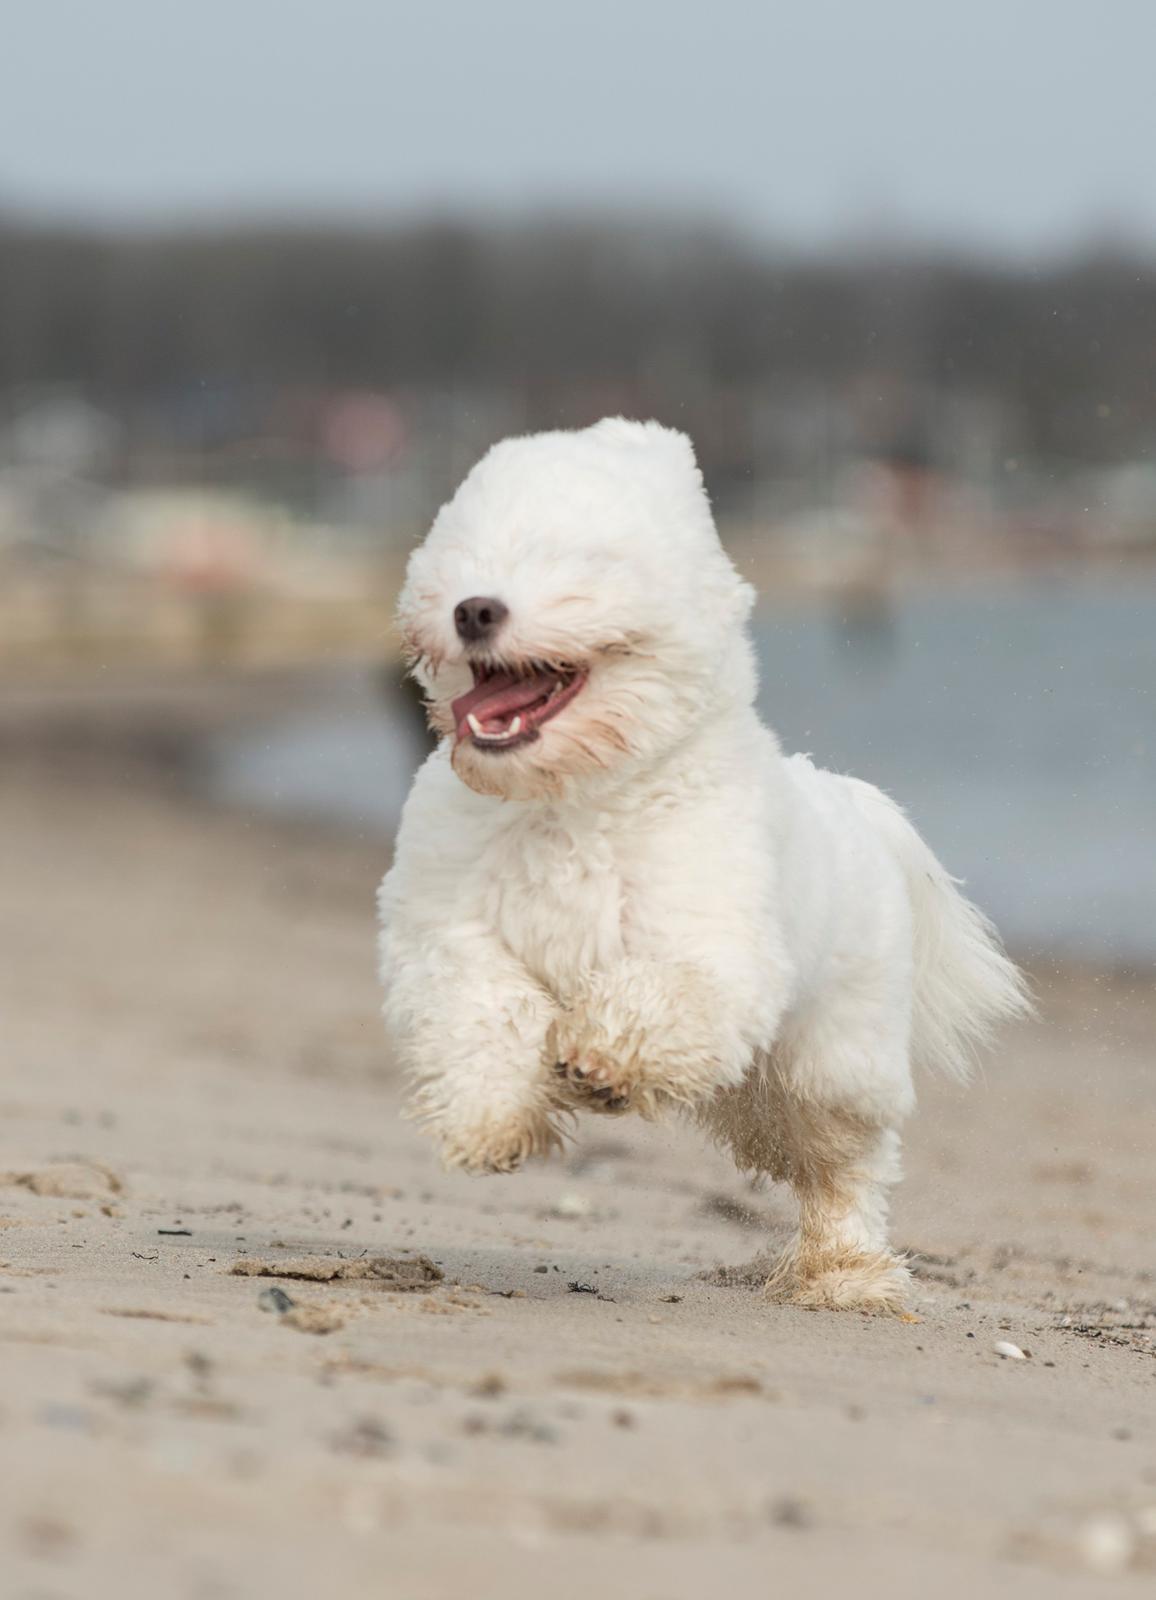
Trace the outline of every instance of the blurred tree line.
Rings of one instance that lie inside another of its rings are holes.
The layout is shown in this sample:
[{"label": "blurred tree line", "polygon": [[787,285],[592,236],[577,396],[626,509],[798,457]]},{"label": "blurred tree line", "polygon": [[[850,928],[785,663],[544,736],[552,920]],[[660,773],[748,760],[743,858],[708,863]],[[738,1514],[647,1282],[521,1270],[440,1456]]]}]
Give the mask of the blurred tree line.
[{"label": "blurred tree line", "polygon": [[0,219],[0,392],[53,383],[77,384],[114,405],[200,385],[515,388],[536,420],[584,421],[572,412],[626,392],[669,421],[703,394],[802,383],[836,386],[882,376],[928,391],[957,390],[999,397],[1020,417],[1027,448],[1042,457],[1111,461],[1150,455],[1156,418],[1156,264],[1113,249],[1041,268],[886,253],[806,258],[778,253],[713,225],[588,219],[490,227],[450,221],[380,227],[271,226],[126,233]]}]

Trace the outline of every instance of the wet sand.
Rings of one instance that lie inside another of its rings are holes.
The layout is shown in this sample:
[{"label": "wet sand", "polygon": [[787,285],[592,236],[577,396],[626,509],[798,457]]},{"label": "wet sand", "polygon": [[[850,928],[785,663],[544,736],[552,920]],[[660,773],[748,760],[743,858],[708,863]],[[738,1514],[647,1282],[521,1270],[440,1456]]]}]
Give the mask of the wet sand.
[{"label": "wet sand", "polygon": [[[786,1195],[754,1191],[691,1129],[588,1121],[567,1160],[491,1181],[441,1174],[429,1145],[399,1116],[400,1087],[381,1039],[373,963],[372,895],[386,847],[208,808],[133,759],[81,762],[10,740],[0,790],[0,1562],[12,1597],[488,1595],[760,1596],[791,1585],[804,1594],[1081,1595],[1149,1592],[1156,1573],[1156,1007],[1149,982],[1071,970],[1037,973],[1043,1020],[1015,1032],[970,1091],[925,1080],[895,1209],[897,1241],[917,1255],[917,1321],[769,1308],[756,1293],[702,1277],[767,1250],[790,1224]],[[343,1263],[422,1257],[442,1272],[412,1289],[380,1275],[323,1277]],[[306,1256],[308,1278],[237,1275],[241,1258],[279,1270]],[[997,1354],[998,1340],[1028,1352],[1024,1361]]]}]

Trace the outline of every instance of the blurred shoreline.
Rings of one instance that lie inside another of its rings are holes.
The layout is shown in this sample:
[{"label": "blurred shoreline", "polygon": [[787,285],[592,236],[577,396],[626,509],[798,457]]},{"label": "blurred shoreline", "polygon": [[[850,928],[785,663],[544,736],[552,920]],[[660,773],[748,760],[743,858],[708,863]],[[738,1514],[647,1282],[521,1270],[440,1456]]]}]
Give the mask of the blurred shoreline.
[{"label": "blurred shoreline", "polygon": [[[52,671],[9,677],[0,693],[0,760],[7,779],[42,788],[46,797],[82,784],[111,797],[121,791],[139,805],[156,800],[239,817],[257,835],[273,837],[282,830],[339,845],[362,841],[387,853],[393,822],[425,744],[417,700],[399,687],[391,665],[375,657],[226,670],[169,663],[145,676],[128,664],[91,674],[56,663]],[[1068,972],[1081,980],[1102,975],[1125,984],[1150,984],[1156,961],[1037,944],[1028,946],[1012,937],[1013,954],[1053,975]],[[366,775],[377,767],[381,791],[365,803]],[[289,759],[295,763],[285,786],[277,764]],[[319,770],[301,772],[300,747]]]},{"label": "blurred shoreline", "polygon": [[[6,684],[20,689],[98,674],[113,683],[131,673],[249,674],[303,671],[335,662],[374,659],[396,664],[400,649],[392,621],[393,604],[403,579],[406,550],[396,549],[392,555],[344,565],[340,593],[322,596],[237,587],[204,591],[145,574],[113,569],[35,573],[28,581],[0,584],[0,667]],[[888,612],[915,596],[951,590],[955,594],[1126,587],[1137,582],[1156,586],[1156,545],[1085,553],[1079,561],[1041,552],[1029,557],[974,553],[963,568],[942,560],[880,559],[875,549],[809,558],[806,550],[731,531],[723,540],[737,567],[766,604],[833,616]]]}]

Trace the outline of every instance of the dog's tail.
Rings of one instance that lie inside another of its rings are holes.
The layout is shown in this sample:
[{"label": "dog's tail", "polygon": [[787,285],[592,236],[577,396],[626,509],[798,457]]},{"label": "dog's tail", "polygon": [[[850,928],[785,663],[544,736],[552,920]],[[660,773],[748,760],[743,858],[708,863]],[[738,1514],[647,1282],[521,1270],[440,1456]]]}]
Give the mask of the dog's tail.
[{"label": "dog's tail", "polygon": [[1023,974],[1006,955],[995,927],[964,895],[899,807],[874,786],[856,783],[860,801],[897,855],[906,876],[914,921],[914,1001],[912,1031],[912,1062],[936,1068],[962,1081],[969,1078],[978,1055],[1001,1022],[1032,1015],[1034,1009]]}]

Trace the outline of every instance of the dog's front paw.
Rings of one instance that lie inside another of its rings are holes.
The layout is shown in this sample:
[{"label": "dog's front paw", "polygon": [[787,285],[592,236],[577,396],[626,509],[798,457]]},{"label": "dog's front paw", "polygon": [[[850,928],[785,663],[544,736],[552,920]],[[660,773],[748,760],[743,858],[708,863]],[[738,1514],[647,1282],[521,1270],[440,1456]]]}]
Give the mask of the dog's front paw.
[{"label": "dog's front paw", "polygon": [[624,1029],[615,1034],[583,1008],[576,1008],[555,1021],[546,1044],[566,1107],[616,1115],[635,1110],[645,1117],[655,1117],[662,1106],[663,1094],[658,1075],[649,1067],[642,1048],[642,1040]]},{"label": "dog's front paw", "polygon": [[576,1061],[559,1060],[554,1063],[555,1074],[562,1080],[572,1103],[585,1109],[606,1114],[621,1114],[630,1109],[630,1086],[621,1081],[611,1065],[597,1058],[588,1056]]},{"label": "dog's front paw", "polygon": [[693,969],[639,961],[625,961],[609,971],[592,973],[563,1013],[555,1019],[547,1036],[547,1052],[569,1107],[618,1112],[629,1109],[651,1119],[673,1106],[692,1107],[711,1097],[728,1076],[746,1068],[750,1048],[727,1037],[719,1001],[707,981]]},{"label": "dog's front paw", "polygon": [[526,1114],[505,1120],[487,1119],[471,1126],[457,1125],[438,1129],[443,1163],[448,1169],[463,1171],[472,1175],[505,1174],[517,1171],[529,1157],[546,1155],[562,1146],[562,1136],[546,1115]]}]

